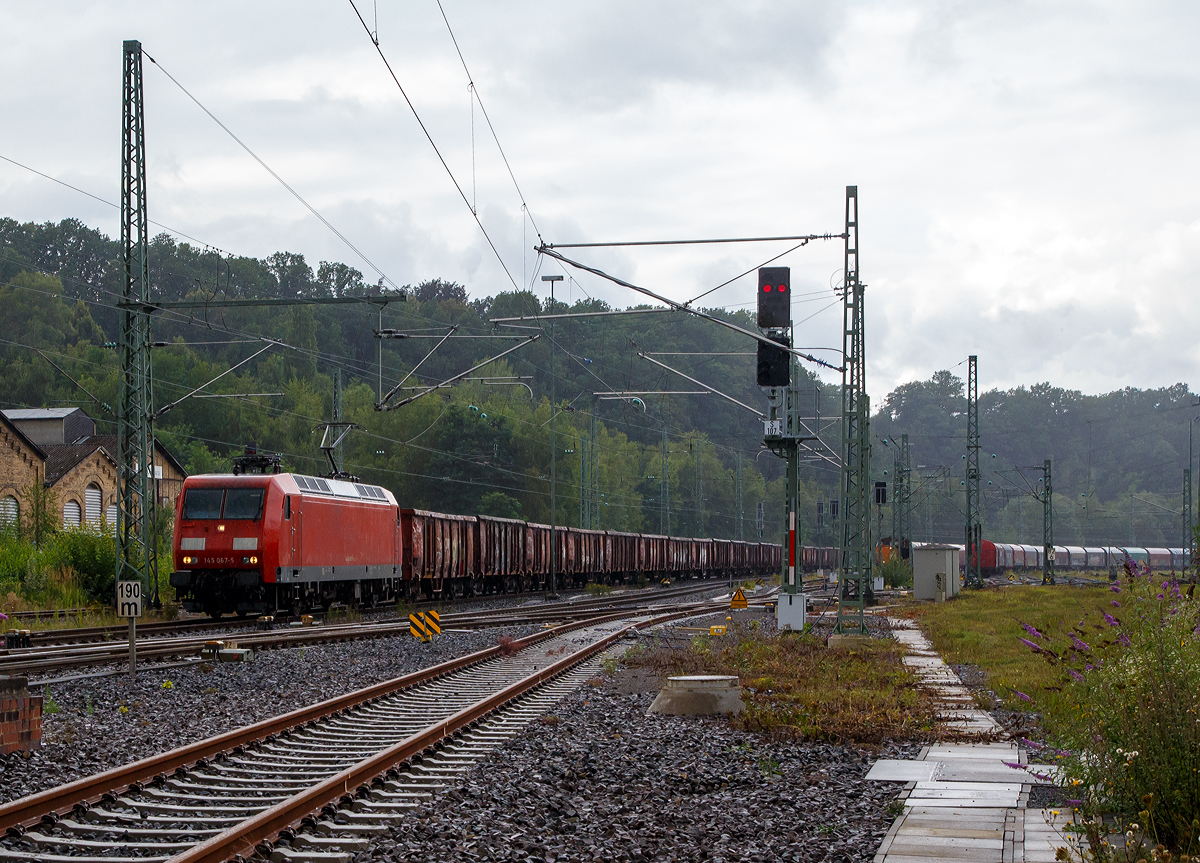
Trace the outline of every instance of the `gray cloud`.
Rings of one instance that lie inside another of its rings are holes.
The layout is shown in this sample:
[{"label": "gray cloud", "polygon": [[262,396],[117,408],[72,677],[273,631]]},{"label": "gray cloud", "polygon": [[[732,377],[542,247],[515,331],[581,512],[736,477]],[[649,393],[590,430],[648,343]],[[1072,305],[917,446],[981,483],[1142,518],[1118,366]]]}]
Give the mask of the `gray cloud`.
[{"label": "gray cloud", "polygon": [[[1200,173],[1197,169],[1200,11],[1186,3],[952,2],[575,4],[444,2],[543,237],[551,241],[747,235],[841,230],[844,185],[861,187],[863,276],[868,283],[868,382],[876,401],[897,384],[979,355],[984,388],[1045,380],[1093,392],[1124,386],[1156,386],[1196,377],[1200,364],[1190,322],[1200,313],[1193,288],[1200,274]],[[120,40],[140,37],[148,50],[400,284],[438,276],[463,282],[475,297],[512,287],[346,5],[334,4],[144,4],[109,2],[80,7],[51,3],[0,8],[3,32],[0,152],[115,201],[118,191]],[[265,255],[282,248],[367,269],[151,66],[146,67],[151,216],[234,253]],[[516,281],[535,277],[534,232],[477,112],[471,149],[471,96],[435,3],[379,3],[381,44]],[[579,251],[580,259],[681,300],[769,258],[768,246]],[[115,212],[0,162],[1,214],[36,221],[74,216],[115,234]],[[841,244],[819,242],[784,259],[806,292],[826,291],[840,277]],[[839,345],[840,310],[813,296],[793,310],[805,345]],[[642,297],[589,276],[578,276],[586,291],[620,306]],[[745,279],[705,300],[737,306],[754,301]]]}]

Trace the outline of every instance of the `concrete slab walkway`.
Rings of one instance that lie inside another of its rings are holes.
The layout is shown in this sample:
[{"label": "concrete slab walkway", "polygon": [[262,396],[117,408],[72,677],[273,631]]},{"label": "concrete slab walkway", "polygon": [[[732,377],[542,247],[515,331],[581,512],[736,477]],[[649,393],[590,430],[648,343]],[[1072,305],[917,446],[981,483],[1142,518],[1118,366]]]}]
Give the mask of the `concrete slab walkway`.
[{"label": "concrete slab walkway", "polygon": [[968,740],[975,736],[980,742],[948,743],[925,747],[915,761],[881,760],[868,772],[867,780],[906,782],[900,796],[905,808],[890,829],[874,858],[876,863],[914,863],[919,860],[982,863],[1041,863],[1054,860],[1057,847],[1065,844],[1060,835],[1065,818],[1049,810],[1026,808],[1032,786],[1046,782],[1026,770],[1027,756],[1016,744],[993,740],[1003,730],[990,715],[976,707],[969,691],[910,620],[889,619],[894,636],[906,647],[905,661],[939,702],[938,723]]}]

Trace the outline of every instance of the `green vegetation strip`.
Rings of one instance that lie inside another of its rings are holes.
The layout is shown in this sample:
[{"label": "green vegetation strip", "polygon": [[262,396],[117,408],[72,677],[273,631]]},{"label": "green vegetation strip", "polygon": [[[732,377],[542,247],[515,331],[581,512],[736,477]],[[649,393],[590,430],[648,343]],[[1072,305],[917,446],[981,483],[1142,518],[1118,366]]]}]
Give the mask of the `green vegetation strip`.
[{"label": "green vegetation strip", "polygon": [[724,637],[696,636],[686,649],[653,648],[632,650],[625,659],[628,667],[651,670],[663,677],[682,674],[736,675],[740,678],[746,711],[732,721],[739,727],[793,739],[821,740],[836,743],[865,743],[932,738],[934,731],[933,701],[917,686],[916,678],[901,664],[902,649],[895,642],[880,639],[849,649],[828,649],[823,640],[810,634],[768,635],[752,624]]},{"label": "green vegetation strip", "polygon": [[[1109,610],[1110,594],[1107,587],[1073,588],[1069,587],[1011,586],[961,593],[954,601],[917,607],[912,613],[936,650],[948,664],[967,664],[979,667],[987,674],[990,688],[1003,696],[1015,689],[1035,697],[1062,685],[1063,672],[1046,663],[1019,640],[1027,635],[1021,624],[1029,624],[1043,632],[1067,631],[1083,618],[1095,621],[1102,611]],[[1009,707],[1019,707],[1027,703],[1012,698]]]}]

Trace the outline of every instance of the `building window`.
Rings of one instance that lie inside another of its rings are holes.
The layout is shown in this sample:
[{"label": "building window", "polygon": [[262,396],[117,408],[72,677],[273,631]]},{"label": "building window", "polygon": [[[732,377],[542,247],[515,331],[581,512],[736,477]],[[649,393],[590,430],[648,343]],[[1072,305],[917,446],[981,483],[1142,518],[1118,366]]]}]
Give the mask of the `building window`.
[{"label": "building window", "polygon": [[85,517],[88,527],[99,528],[101,524],[102,502],[102,493],[100,487],[95,484],[89,484],[85,490]]},{"label": "building window", "polygon": [[82,512],[78,503],[72,500],[65,503],[63,511],[64,515],[64,528],[80,527]]},{"label": "building window", "polygon": [[10,495],[0,500],[0,526],[12,526],[19,524],[19,503],[16,497]]},{"label": "building window", "polygon": [[117,531],[118,509],[117,505],[115,503],[108,506],[106,512],[106,520],[109,531],[115,535]]}]

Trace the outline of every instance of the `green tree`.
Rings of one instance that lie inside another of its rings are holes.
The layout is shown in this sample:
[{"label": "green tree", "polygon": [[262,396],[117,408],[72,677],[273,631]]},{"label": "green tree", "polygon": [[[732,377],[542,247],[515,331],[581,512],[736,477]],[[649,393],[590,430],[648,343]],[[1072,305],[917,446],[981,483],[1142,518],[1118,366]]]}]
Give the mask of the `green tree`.
[{"label": "green tree", "polygon": [[39,548],[49,541],[57,531],[60,524],[59,501],[57,494],[40,482],[35,482],[17,492],[23,502],[22,511],[22,527],[25,535]]}]

